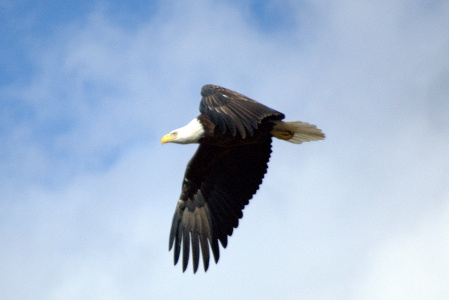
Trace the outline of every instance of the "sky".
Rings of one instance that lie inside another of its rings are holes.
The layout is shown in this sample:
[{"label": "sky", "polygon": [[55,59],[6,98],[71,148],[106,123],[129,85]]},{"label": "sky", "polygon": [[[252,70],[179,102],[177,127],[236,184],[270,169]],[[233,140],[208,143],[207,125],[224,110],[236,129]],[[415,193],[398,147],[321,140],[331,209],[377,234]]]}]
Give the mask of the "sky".
[{"label": "sky", "polygon": [[[49,1],[5,0],[0,2],[0,205],[0,291],[2,299],[166,299],[194,297],[204,299],[449,299],[449,37],[449,1],[269,1],[203,0],[181,1]],[[218,262],[193,274],[191,264],[184,274],[180,265],[173,266],[173,253],[168,251],[168,236],[186,165],[197,145],[160,145],[161,136],[184,125],[199,114],[200,88],[209,83],[233,89],[286,114],[286,120],[299,120],[315,124],[326,133],[326,140],[298,145],[276,140],[264,183],[244,211],[244,215]]]}]

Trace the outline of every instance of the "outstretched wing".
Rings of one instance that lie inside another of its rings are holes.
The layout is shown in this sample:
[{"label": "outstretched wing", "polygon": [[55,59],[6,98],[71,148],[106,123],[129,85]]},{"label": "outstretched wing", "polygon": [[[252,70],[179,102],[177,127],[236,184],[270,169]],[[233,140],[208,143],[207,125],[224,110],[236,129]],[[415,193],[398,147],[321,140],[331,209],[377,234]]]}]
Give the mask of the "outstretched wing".
[{"label": "outstretched wing", "polygon": [[218,240],[225,249],[227,245],[227,238],[238,225],[238,221],[243,215],[242,210],[256,192],[267,170],[267,165],[271,152],[271,136],[265,135],[256,143],[232,147],[221,147],[201,144],[187,167],[182,187],[182,192],[174,214],[169,241],[169,249],[171,250],[174,244],[174,264],[178,262],[182,244],[183,260],[183,272],[187,268],[191,245],[193,258],[193,269],[195,273],[198,267],[201,247],[204,270],[208,269],[210,253],[209,244],[216,263],[219,258],[219,251]]},{"label": "outstretched wing", "polygon": [[238,132],[242,138],[253,135],[254,131],[264,119],[281,120],[285,117],[283,114],[234,91],[215,85],[204,85],[201,91],[202,99],[200,105],[200,112],[207,115],[214,124],[219,133],[223,134],[229,131],[231,135],[235,137]]}]

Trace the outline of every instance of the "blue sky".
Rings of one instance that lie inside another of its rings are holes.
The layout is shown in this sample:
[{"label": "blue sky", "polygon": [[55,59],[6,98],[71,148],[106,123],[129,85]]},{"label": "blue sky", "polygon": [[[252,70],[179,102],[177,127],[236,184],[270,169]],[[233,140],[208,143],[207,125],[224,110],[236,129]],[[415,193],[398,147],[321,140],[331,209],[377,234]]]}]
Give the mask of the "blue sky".
[{"label": "blue sky", "polygon": [[[274,299],[281,295],[286,299],[445,299],[449,297],[449,123],[449,3],[445,1],[337,1],[195,1],[69,2],[1,1],[0,124],[0,288],[3,299],[169,299],[182,295],[205,299]],[[184,274],[168,250],[168,235],[185,167],[197,146],[160,145],[160,136],[182,126],[198,115],[201,85],[208,83],[218,84],[235,90],[286,114],[286,120],[300,120],[316,124],[328,135],[325,141],[294,145],[275,140],[268,173],[259,191],[244,211],[244,216],[217,264],[194,275],[190,267]]]}]

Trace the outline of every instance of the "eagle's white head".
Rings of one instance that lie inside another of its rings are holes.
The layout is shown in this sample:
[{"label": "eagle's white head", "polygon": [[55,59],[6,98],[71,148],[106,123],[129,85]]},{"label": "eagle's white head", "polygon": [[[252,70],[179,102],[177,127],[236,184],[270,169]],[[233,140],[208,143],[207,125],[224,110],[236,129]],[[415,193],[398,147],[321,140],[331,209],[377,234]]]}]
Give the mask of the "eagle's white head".
[{"label": "eagle's white head", "polygon": [[161,140],[162,144],[170,142],[181,144],[198,143],[201,137],[204,135],[205,131],[203,127],[197,117],[185,126],[178,129],[174,130],[168,134],[164,135]]}]

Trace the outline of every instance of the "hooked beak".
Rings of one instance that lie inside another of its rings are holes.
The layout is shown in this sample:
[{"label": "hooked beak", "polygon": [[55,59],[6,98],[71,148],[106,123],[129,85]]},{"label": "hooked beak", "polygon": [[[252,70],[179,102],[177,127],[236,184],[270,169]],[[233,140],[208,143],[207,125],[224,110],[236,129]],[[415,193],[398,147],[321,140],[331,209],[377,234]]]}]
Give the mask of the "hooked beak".
[{"label": "hooked beak", "polygon": [[163,136],[161,140],[161,144],[168,143],[168,142],[172,142],[176,137],[176,136],[171,134],[167,134]]}]

